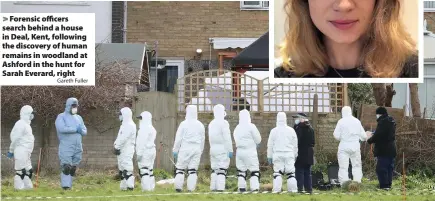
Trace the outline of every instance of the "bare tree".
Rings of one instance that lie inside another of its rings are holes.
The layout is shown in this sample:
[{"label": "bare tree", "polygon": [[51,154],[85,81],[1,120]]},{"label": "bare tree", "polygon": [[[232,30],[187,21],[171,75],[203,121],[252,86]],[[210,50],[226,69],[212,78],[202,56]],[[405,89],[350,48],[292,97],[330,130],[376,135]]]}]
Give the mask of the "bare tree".
[{"label": "bare tree", "polygon": [[373,90],[373,94],[375,98],[376,105],[379,106],[385,106],[386,94],[386,84],[380,83],[372,83]]},{"label": "bare tree", "polygon": [[[387,84],[379,83],[381,84],[376,83],[372,83],[374,98],[375,96],[376,104],[379,106],[392,107],[392,101],[393,97],[396,93],[394,89],[393,84]],[[422,116],[421,113],[419,98],[418,91],[418,84],[414,83],[409,83],[410,92],[411,104],[412,113],[414,117],[418,117],[419,118]]]},{"label": "bare tree", "polygon": [[409,83],[410,92],[411,102],[411,106],[413,117],[418,117],[419,119],[422,115],[421,116],[420,104],[418,94],[418,84],[416,83]]},{"label": "bare tree", "polygon": [[392,82],[391,84],[387,84],[386,87],[386,95],[385,106],[388,107],[392,107],[392,103],[393,97],[396,93],[395,89],[394,91],[394,86]]},{"label": "bare tree", "polygon": [[373,94],[375,98],[376,104],[378,106],[392,107],[392,101],[393,97],[396,93],[395,91],[392,83],[386,84],[388,83],[372,83],[373,90]]}]

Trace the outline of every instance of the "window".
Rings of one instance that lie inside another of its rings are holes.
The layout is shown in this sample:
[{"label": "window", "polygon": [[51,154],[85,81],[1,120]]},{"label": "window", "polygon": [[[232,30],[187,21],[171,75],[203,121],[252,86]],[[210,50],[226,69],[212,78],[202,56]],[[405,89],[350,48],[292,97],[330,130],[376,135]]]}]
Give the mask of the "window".
[{"label": "window", "polygon": [[178,66],[166,66],[163,68],[158,70],[157,90],[158,91],[172,93],[174,92],[174,88],[176,85],[176,84],[178,77]]},{"label": "window", "polygon": [[424,3],[424,11],[435,11],[435,1],[427,1],[425,2]]},{"label": "window", "polygon": [[241,1],[240,4],[241,10],[268,10],[269,8],[269,1]]},{"label": "window", "polygon": [[89,2],[85,1],[18,1],[13,3],[16,5],[57,5],[74,6],[89,6]]}]

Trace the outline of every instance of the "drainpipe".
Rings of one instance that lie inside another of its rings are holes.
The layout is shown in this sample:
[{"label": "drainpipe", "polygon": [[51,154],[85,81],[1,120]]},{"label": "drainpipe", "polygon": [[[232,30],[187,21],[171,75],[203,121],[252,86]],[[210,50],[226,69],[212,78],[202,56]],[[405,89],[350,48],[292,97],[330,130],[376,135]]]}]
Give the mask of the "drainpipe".
[{"label": "drainpipe", "polygon": [[211,56],[212,46],[212,42],[213,41],[209,40],[209,63],[208,61],[209,65],[209,69],[211,69]]},{"label": "drainpipe", "polygon": [[158,41],[155,41],[155,91],[158,91]]},{"label": "drainpipe", "polygon": [[123,43],[127,43],[127,1],[124,1],[123,4],[124,4],[123,13],[124,14],[123,19]]}]

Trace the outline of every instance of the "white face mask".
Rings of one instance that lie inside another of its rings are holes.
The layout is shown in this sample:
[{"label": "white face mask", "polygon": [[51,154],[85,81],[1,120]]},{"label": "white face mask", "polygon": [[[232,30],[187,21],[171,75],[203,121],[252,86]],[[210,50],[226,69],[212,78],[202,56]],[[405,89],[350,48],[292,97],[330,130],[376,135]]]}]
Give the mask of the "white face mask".
[{"label": "white face mask", "polygon": [[121,121],[123,121],[123,118],[121,114],[119,117],[120,122]]},{"label": "white face mask", "polygon": [[71,113],[73,114],[77,114],[77,110],[79,109],[76,108],[72,108]]},{"label": "white face mask", "polygon": [[300,120],[298,119],[295,120],[295,125],[299,124],[300,122]]},{"label": "white face mask", "polygon": [[378,120],[380,116],[381,117],[382,116],[378,114],[377,113],[376,117]]},{"label": "white face mask", "polygon": [[30,114],[29,116],[29,120],[33,120],[34,118],[34,114]]}]

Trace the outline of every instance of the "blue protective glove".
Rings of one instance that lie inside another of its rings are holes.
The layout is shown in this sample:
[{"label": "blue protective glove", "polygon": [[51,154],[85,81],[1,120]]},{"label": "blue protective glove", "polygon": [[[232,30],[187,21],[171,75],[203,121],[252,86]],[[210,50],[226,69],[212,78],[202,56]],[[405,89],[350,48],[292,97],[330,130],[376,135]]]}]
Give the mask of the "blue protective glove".
[{"label": "blue protective glove", "polygon": [[175,160],[176,158],[177,160],[178,154],[177,152],[173,152],[173,156]]},{"label": "blue protective glove", "polygon": [[7,158],[12,159],[14,156],[14,154],[10,152],[7,153]]},{"label": "blue protective glove", "polygon": [[272,158],[267,158],[268,164],[271,165],[272,163]]},{"label": "blue protective glove", "polygon": [[233,152],[229,152],[228,155],[229,158],[232,158],[233,156]]}]

